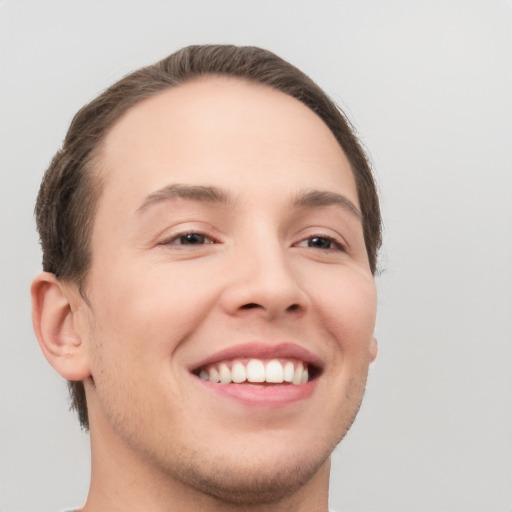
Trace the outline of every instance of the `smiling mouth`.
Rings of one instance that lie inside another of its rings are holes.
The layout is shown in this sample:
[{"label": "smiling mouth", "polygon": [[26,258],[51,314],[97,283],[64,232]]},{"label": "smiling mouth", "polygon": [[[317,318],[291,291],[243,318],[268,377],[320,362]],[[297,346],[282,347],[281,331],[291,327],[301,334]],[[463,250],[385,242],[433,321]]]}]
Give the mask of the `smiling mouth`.
[{"label": "smiling mouth", "polygon": [[208,364],[195,369],[192,373],[204,381],[225,385],[229,384],[292,385],[297,386],[305,384],[316,378],[320,373],[319,368],[297,359],[264,359],[253,358],[249,359],[236,359]]}]

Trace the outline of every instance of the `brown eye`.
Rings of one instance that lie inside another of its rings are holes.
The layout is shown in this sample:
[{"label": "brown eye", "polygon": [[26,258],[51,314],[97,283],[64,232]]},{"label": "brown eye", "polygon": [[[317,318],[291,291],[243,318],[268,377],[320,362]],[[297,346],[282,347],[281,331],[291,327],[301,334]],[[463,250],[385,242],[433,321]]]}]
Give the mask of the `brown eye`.
[{"label": "brown eye", "polygon": [[190,233],[188,234],[182,235],[178,237],[177,241],[181,244],[192,245],[197,245],[204,244],[207,238],[203,235],[198,233]]},{"label": "brown eye", "polygon": [[165,242],[164,241],[164,245],[168,244],[175,245],[181,245],[196,246],[213,243],[213,241],[207,236],[203,234],[194,232],[180,234]]},{"label": "brown eye", "polygon": [[333,243],[332,239],[326,237],[322,237],[316,236],[308,239],[307,240],[307,246],[312,248],[325,249],[331,249],[333,245]]},{"label": "brown eye", "polygon": [[333,237],[324,235],[315,235],[302,240],[302,241],[297,244],[297,247],[304,247],[326,251],[345,251],[345,248],[343,244]]}]

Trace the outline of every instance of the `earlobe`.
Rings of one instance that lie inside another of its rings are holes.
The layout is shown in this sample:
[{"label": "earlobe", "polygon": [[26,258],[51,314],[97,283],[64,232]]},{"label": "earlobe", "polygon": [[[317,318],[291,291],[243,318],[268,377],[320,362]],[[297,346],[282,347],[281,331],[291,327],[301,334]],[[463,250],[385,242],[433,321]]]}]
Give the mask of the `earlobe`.
[{"label": "earlobe", "polygon": [[371,362],[374,362],[377,356],[378,352],[378,344],[377,339],[373,337],[371,341],[370,348],[370,358]]},{"label": "earlobe", "polygon": [[54,274],[43,272],[34,279],[31,287],[32,305],[32,318],[35,333],[42,351],[49,362],[61,376],[68,380],[78,381],[87,379],[90,375],[87,351],[82,339],[83,335],[77,323],[73,306],[73,293],[68,285],[59,281]]}]

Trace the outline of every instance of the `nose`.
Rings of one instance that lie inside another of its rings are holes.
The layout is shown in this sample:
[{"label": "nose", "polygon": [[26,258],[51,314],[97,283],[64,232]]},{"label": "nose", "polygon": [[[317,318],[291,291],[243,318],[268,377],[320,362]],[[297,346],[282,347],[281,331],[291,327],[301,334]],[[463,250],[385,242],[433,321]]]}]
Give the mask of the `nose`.
[{"label": "nose", "polygon": [[309,306],[309,298],[302,285],[298,269],[293,267],[291,259],[290,249],[283,246],[277,241],[269,245],[267,237],[267,244],[254,244],[234,256],[229,265],[229,279],[220,300],[221,306],[229,315],[259,315],[269,320],[281,317],[290,317],[297,318],[305,314]]}]

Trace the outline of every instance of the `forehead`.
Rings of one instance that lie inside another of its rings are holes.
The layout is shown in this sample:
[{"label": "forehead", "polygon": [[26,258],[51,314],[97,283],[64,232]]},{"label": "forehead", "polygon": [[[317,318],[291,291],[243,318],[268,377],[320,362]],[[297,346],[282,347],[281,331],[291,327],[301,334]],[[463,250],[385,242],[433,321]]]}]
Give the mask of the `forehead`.
[{"label": "forehead", "polygon": [[103,195],[121,203],[134,202],[160,188],[172,183],[212,185],[247,191],[248,186],[257,193],[264,193],[264,187],[284,187],[295,184],[298,188],[342,189],[357,205],[357,194],[349,163],[331,131],[317,115],[296,99],[266,86],[250,83],[234,78],[209,76],[172,88],[141,102],[128,110],[108,133],[101,148],[100,157],[106,181]]}]

